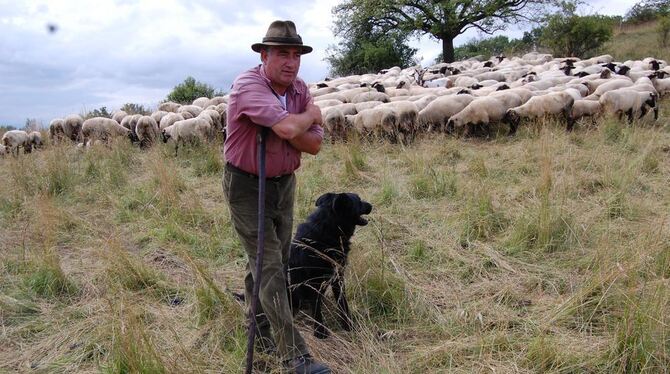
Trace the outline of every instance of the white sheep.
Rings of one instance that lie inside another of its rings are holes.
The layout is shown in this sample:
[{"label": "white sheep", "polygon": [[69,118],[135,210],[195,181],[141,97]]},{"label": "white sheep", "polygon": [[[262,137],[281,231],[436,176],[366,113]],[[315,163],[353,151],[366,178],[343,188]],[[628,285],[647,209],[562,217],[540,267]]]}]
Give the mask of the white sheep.
[{"label": "white sheep", "polygon": [[11,152],[17,157],[19,153],[19,147],[22,147],[24,154],[32,152],[32,145],[30,139],[29,134],[22,130],[11,130],[4,133],[3,135],[1,144],[6,148],[6,150]]},{"label": "white sheep", "polygon": [[360,93],[353,97],[351,101],[353,103],[359,103],[371,101],[389,102],[391,100],[387,94],[373,90],[373,91],[364,92]]},{"label": "white sheep", "polygon": [[161,119],[170,112],[160,110],[154,111],[156,112],[151,113],[151,117],[153,118],[156,123],[160,123]]},{"label": "white sheep", "polygon": [[126,128],[131,132],[133,141],[137,136],[136,133],[136,129],[137,121],[143,116],[139,114],[134,114],[136,115],[131,115],[124,117],[120,125]]},{"label": "white sheep", "polygon": [[157,123],[155,119],[151,116],[141,116],[137,121],[135,129],[136,134],[141,148],[146,148],[152,145],[159,136],[159,128]]},{"label": "white sheep", "polygon": [[75,142],[77,142],[80,140],[81,136],[82,125],[84,121],[82,117],[78,115],[74,114],[73,115],[69,115],[65,117],[63,124],[63,130],[65,137],[66,137]]},{"label": "white sheep", "polygon": [[418,119],[421,128],[430,132],[435,130],[442,131],[446,131],[446,126],[450,117],[461,111],[471,102],[475,99],[472,95],[463,94],[461,95],[457,95],[441,96],[432,101],[423,109],[419,112]]},{"label": "white sheep", "polygon": [[65,136],[63,127],[64,119],[57,118],[52,120],[49,125],[49,138],[53,144],[58,144]]},{"label": "white sheep", "polygon": [[584,117],[590,117],[592,121],[592,125],[596,126],[595,125],[595,120],[601,115],[602,109],[599,101],[591,100],[587,100],[582,99],[578,100],[575,100],[572,107],[570,116],[573,121],[576,121]]},{"label": "white sheep", "polygon": [[192,105],[200,107],[202,109],[204,109],[208,104],[210,100],[210,98],[206,97],[199,97],[192,102]]},{"label": "white sheep", "polygon": [[124,117],[128,116],[128,113],[122,110],[117,110],[119,111],[114,111],[112,114],[112,119],[116,121],[120,124]]},{"label": "white sheep", "polygon": [[412,141],[418,129],[417,120],[419,111],[415,103],[411,101],[394,101],[396,102],[391,102],[380,105],[380,108],[388,107],[393,109],[396,115],[396,128],[391,139],[393,141],[399,140],[402,142],[408,142]]},{"label": "white sheep", "polygon": [[464,109],[452,116],[447,123],[447,131],[452,131],[458,129],[464,129],[465,136],[471,131],[471,127],[481,125],[486,126],[501,120],[505,114],[506,106],[500,99],[493,97],[478,97],[469,103]]},{"label": "white sheep", "polygon": [[42,148],[43,144],[42,135],[39,131],[33,131],[28,134],[30,143],[31,143],[31,147],[35,149],[39,149]]},{"label": "white sheep", "polygon": [[92,144],[96,141],[100,141],[107,143],[113,138],[121,136],[126,136],[133,141],[137,139],[130,130],[116,122],[115,120],[103,117],[94,117],[83,122],[82,129],[83,144],[87,145]]},{"label": "white sheep", "polygon": [[378,138],[385,137],[394,133],[396,124],[396,115],[392,108],[386,107],[377,107],[360,111],[356,115],[350,116],[345,116],[345,126],[355,128],[359,134],[366,136],[372,135]]},{"label": "white sheep", "polygon": [[510,135],[515,133],[521,118],[541,118],[547,116],[561,116],[567,121],[567,131],[572,130],[574,124],[570,116],[571,111],[574,103],[574,99],[569,93],[563,92],[551,92],[543,95],[531,97],[525,104],[507,110],[504,117],[504,122],[510,124]]},{"label": "white sheep", "polygon": [[209,117],[211,120],[210,124],[212,125],[214,130],[216,133],[220,133],[224,130],[222,121],[221,120],[221,116],[219,112],[217,110],[213,109],[206,109],[198,116],[201,117]]},{"label": "white sheep", "polygon": [[161,119],[160,125],[160,129],[162,130],[167,127],[171,126],[173,124],[178,121],[181,121],[185,119],[182,114],[174,113],[169,113]]},{"label": "white sheep", "polygon": [[[602,95],[599,100],[604,113],[614,114],[618,114],[620,119],[626,113],[629,123],[632,123],[635,116],[639,113],[639,118],[641,118],[647,113],[647,107],[656,108],[656,104],[657,94],[650,92],[640,92],[626,88],[606,92]],[[655,118],[657,120],[657,112]]]},{"label": "white sheep", "polygon": [[341,139],[346,139],[345,115],[336,105],[335,107],[331,107],[324,113],[322,113],[323,117],[323,126],[325,131],[329,136],[332,142]]},{"label": "white sheep", "polygon": [[185,112],[191,113],[192,117],[196,117],[201,113],[203,109],[199,106],[193,105],[184,105],[178,108],[176,112],[182,114],[183,116]]},{"label": "white sheep", "polygon": [[158,107],[158,110],[161,110],[169,112],[175,112],[176,114],[177,110],[182,106],[180,104],[168,101],[168,102],[161,103]]},{"label": "white sheep", "polygon": [[383,103],[380,101],[365,101],[367,102],[356,103],[354,104],[356,109],[357,113],[367,109],[371,109]]},{"label": "white sheep", "polygon": [[179,143],[206,141],[210,140],[212,137],[212,127],[206,119],[202,118],[194,118],[176,122],[170,126],[163,129],[161,134],[164,143],[167,143],[171,138],[175,145],[175,156],[178,152]]}]

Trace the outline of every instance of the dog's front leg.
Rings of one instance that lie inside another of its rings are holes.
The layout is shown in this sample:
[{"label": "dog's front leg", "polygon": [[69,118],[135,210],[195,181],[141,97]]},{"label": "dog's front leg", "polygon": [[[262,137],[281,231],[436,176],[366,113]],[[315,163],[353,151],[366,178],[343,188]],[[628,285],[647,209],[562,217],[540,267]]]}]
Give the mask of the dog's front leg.
[{"label": "dog's front leg", "polygon": [[347,331],[351,331],[352,327],[352,321],[345,293],[343,275],[338,273],[334,280],[332,284],[332,288],[334,296],[338,306],[338,318],[343,329]]},{"label": "dog's front leg", "polygon": [[327,287],[328,282],[323,282],[320,287],[317,293],[313,306],[314,330],[314,336],[320,339],[324,339],[328,337],[329,333],[327,329],[324,324],[322,312],[322,302],[323,294]]}]

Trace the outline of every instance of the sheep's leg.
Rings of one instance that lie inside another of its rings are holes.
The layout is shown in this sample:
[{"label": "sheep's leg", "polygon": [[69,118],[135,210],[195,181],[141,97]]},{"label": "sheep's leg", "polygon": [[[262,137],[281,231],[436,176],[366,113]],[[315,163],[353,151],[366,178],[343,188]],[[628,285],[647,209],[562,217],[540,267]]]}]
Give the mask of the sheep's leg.
[{"label": "sheep's leg", "polygon": [[513,120],[509,122],[510,129],[509,130],[508,136],[514,136],[516,133],[518,127],[518,123],[517,123]]},{"label": "sheep's leg", "polygon": [[654,108],[654,119],[655,121],[658,120],[659,114],[659,103],[657,102],[655,107]]},{"label": "sheep's leg", "polygon": [[572,131],[573,129],[575,120],[572,118],[569,111],[566,111],[562,114],[564,114],[564,117],[567,123],[567,128],[566,126],[567,131]]},{"label": "sheep's leg", "polygon": [[641,113],[639,117],[637,118],[639,119],[643,118],[646,114],[647,113],[647,109],[646,106],[642,106],[641,111]]},{"label": "sheep's leg", "polygon": [[626,112],[628,119],[629,124],[632,124],[634,118],[633,113],[632,107],[631,109],[630,109]]}]

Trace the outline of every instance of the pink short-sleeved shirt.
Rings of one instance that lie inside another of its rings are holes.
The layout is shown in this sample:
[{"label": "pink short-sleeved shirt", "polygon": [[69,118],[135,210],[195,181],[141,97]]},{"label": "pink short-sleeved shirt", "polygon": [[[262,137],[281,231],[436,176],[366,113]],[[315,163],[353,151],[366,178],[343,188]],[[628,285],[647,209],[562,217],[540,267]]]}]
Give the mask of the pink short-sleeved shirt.
[{"label": "pink short-sleeved shirt", "polygon": [[[234,166],[247,172],[258,175],[257,143],[257,133],[260,126],[271,127],[291,114],[298,114],[304,112],[307,105],[311,99],[311,95],[307,86],[302,79],[296,78],[286,91],[286,110],[282,105],[280,100],[273,91],[261,65],[240,74],[234,82],[228,103],[227,114],[227,137],[224,144],[224,152],[225,160]],[[295,149],[288,141],[281,138],[270,130],[266,138],[266,176],[271,177],[289,174],[295,171],[300,165],[301,152]],[[312,125],[308,131],[318,134],[323,138],[323,129],[317,125]]]}]

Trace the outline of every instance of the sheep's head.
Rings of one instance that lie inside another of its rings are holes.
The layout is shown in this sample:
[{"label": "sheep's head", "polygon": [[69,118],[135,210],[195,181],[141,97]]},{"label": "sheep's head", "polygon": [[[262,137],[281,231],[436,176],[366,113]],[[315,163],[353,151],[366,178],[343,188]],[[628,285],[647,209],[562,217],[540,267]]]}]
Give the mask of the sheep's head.
[{"label": "sheep's head", "polygon": [[660,68],[660,64],[657,60],[653,60],[649,62],[649,63],[652,68],[652,70],[659,70]]},{"label": "sheep's head", "polygon": [[403,88],[406,84],[406,82],[404,81],[400,81],[396,86],[395,88],[398,89]]},{"label": "sheep's head", "polygon": [[487,61],[484,63],[484,67],[491,68],[489,67],[493,67],[493,62],[491,61]]},{"label": "sheep's head", "polygon": [[379,92],[385,93],[385,88],[382,84],[378,82],[374,82],[372,85],[372,87],[376,89]]},{"label": "sheep's head", "polygon": [[483,87],[481,84],[480,84],[477,83],[472,85],[469,87],[475,90],[479,89]]},{"label": "sheep's head", "polygon": [[655,72],[657,78],[661,79],[665,78],[666,74],[667,76],[668,74],[669,73],[663,70],[659,70]]},{"label": "sheep's head", "polygon": [[510,88],[507,84],[503,84],[499,86],[496,90],[496,91],[500,91],[510,89]]},{"label": "sheep's head", "polygon": [[602,64],[601,66],[606,68],[612,72],[614,72],[616,69],[616,65],[614,63],[610,62],[606,64]]},{"label": "sheep's head", "polygon": [[467,89],[461,89],[457,94],[457,95],[464,94],[471,94],[471,90]]},{"label": "sheep's head", "polygon": [[588,72],[583,71],[579,72],[573,75],[581,78],[582,78],[590,74],[586,73]]},{"label": "sheep's head", "polygon": [[317,88],[324,88],[329,86],[325,83],[317,83]]},{"label": "sheep's head", "polygon": [[652,108],[656,108],[657,96],[655,93],[651,93],[650,91],[649,96],[645,101],[645,104]]},{"label": "sheep's head", "polygon": [[518,113],[514,110],[512,109],[508,109],[505,114],[503,118],[503,122],[512,125],[516,126],[518,125],[520,121],[520,117]]},{"label": "sheep's head", "polygon": [[623,65],[621,66],[620,66],[617,72],[618,75],[625,75],[630,71],[630,67],[626,66],[627,65]]},{"label": "sheep's head", "polygon": [[609,69],[605,69],[601,71],[600,76],[601,79],[609,79],[611,76],[612,72],[613,71]]},{"label": "sheep's head", "polygon": [[161,132],[161,138],[164,143],[168,143],[167,142],[171,137],[171,136],[164,128]]},{"label": "sheep's head", "polygon": [[565,75],[569,75],[571,74],[571,70],[575,68],[574,67],[573,65],[567,65],[559,69],[563,71]]}]

